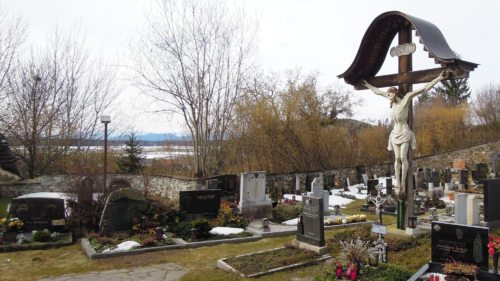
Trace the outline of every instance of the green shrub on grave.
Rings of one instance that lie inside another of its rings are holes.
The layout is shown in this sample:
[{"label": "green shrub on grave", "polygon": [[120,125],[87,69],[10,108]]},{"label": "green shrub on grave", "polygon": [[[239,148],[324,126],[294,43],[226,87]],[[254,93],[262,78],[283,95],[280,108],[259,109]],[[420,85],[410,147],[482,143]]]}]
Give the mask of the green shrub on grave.
[{"label": "green shrub on grave", "polygon": [[274,208],[272,212],[273,217],[273,221],[277,221],[281,222],[296,218],[301,214],[303,208],[301,204],[290,205],[284,204],[280,204]]},{"label": "green shrub on grave", "polygon": [[49,232],[44,230],[42,231],[36,231],[34,232],[32,237],[33,241],[40,242],[47,242],[52,241],[52,239]]},{"label": "green shrub on grave", "polygon": [[412,275],[414,273],[402,267],[389,264],[381,264],[375,267],[371,266],[366,266],[362,267],[360,272],[359,279],[361,281],[407,281]]},{"label": "green shrub on grave", "polygon": [[210,235],[209,231],[212,229],[212,225],[211,224],[207,219],[203,218],[198,218],[194,220],[193,220],[191,224],[192,228],[193,228],[197,229],[198,233],[197,231],[198,237],[196,238],[203,239],[208,238]]}]

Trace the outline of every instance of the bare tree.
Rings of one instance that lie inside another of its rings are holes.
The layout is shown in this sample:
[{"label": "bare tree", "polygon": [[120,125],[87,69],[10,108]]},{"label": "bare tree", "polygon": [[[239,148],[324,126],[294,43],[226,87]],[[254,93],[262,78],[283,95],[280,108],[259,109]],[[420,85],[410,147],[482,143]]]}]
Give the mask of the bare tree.
[{"label": "bare tree", "polygon": [[0,5],[0,99],[3,98],[2,94],[6,84],[7,76],[16,61],[16,55],[18,54],[18,50],[24,41],[26,36],[25,35],[25,25],[21,18],[11,19],[7,17],[5,12]]},{"label": "bare tree", "polygon": [[481,123],[485,125],[491,126],[495,128],[500,128],[500,86],[491,84],[484,87],[479,91],[478,91],[475,99],[472,105],[472,110],[475,118]]},{"label": "bare tree", "polygon": [[249,69],[248,59],[252,49],[252,30],[248,30],[242,17],[229,10],[221,1],[176,1],[164,0],[157,3],[156,15],[150,17],[148,29],[142,35],[142,40],[135,52],[137,56],[137,76],[138,85],[144,93],[163,105],[163,110],[171,110],[182,115],[191,135],[194,148],[193,167],[196,176],[201,177],[217,173],[223,163],[222,159],[223,141],[233,117],[233,109],[236,99],[242,91],[242,84]]},{"label": "bare tree", "polygon": [[84,140],[92,139],[96,134],[96,126],[99,116],[105,108],[109,106],[115,93],[113,89],[114,76],[113,72],[99,70],[98,66],[89,59],[89,55],[82,47],[82,41],[77,32],[63,40],[57,31],[47,49],[32,50],[29,57],[19,61],[16,68],[11,71],[7,77],[7,84],[4,91],[5,101],[0,107],[0,127],[15,141],[14,152],[26,166],[29,178],[44,173],[67,153],[71,145],[81,146]]}]

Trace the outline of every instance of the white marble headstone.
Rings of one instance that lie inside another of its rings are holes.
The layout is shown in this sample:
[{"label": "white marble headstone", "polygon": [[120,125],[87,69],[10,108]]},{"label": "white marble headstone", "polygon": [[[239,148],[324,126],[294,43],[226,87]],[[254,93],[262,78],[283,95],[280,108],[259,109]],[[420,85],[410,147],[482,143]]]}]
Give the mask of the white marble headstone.
[{"label": "white marble headstone", "polygon": [[477,195],[468,195],[467,202],[467,224],[470,225],[477,225],[480,223],[479,204],[479,199]]},{"label": "white marble headstone", "polygon": [[464,193],[456,193],[455,196],[455,223],[460,224],[467,224],[467,199],[468,195]]}]

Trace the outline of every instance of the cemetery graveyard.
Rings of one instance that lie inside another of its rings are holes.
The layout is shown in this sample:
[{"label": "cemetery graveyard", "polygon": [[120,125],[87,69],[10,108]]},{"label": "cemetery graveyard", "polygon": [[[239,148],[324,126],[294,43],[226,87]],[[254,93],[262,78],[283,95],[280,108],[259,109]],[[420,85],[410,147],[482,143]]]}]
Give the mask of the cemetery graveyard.
[{"label": "cemetery graveyard", "polygon": [[[413,155],[410,149],[403,158],[395,156],[396,163],[377,173],[362,165],[356,166],[351,174],[322,171],[288,174],[272,174],[265,171],[246,171],[236,175],[226,175],[200,180],[192,187],[179,187],[168,195],[151,192],[126,177],[116,177],[101,189],[98,182],[82,176],[65,192],[29,192],[13,198],[0,198],[0,261],[0,280],[33,280],[40,277],[54,277],[68,273],[74,274],[95,270],[122,270],[131,265],[140,266],[162,263],[179,263],[188,270],[183,280],[237,280],[251,278],[263,280],[310,280],[319,281],[342,280],[390,280],[435,281],[500,280],[498,261],[500,253],[500,153],[490,154],[491,162],[475,162],[457,158],[440,167],[414,167]],[[381,87],[397,85],[406,92],[416,83],[467,77],[478,65],[460,59],[446,46],[435,54],[435,46],[447,43],[437,27],[420,19],[398,12],[389,12],[378,16],[367,31],[352,66],[339,76],[357,89],[372,88],[369,82]],[[389,50],[371,50],[368,45],[393,40],[372,32],[378,28],[385,29],[387,34],[399,34],[399,46],[407,46],[395,50],[400,67],[397,75],[375,76]],[[416,75],[411,75],[411,30],[416,29],[430,56],[441,64],[441,68],[425,70]],[[391,133],[389,144],[392,148],[402,149]],[[37,265],[56,268],[55,272],[41,272]],[[69,264],[58,269],[56,263]],[[28,267],[26,261],[36,266]]]}]

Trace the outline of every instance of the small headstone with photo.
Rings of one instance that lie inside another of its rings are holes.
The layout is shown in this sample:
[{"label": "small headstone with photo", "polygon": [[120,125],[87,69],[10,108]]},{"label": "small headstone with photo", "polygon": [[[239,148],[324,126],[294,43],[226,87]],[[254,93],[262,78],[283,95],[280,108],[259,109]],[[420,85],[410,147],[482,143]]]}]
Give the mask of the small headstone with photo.
[{"label": "small headstone with photo", "polygon": [[453,262],[453,261],[471,264],[475,264],[482,269],[488,269],[488,251],[487,247],[489,228],[476,226],[460,225],[442,222],[432,222],[431,229],[431,261],[437,263]]},{"label": "small headstone with photo", "polygon": [[297,227],[296,239],[292,243],[299,248],[312,250],[321,254],[325,252],[324,223],[323,202],[323,198],[318,198],[306,196],[303,196],[303,208]]}]

